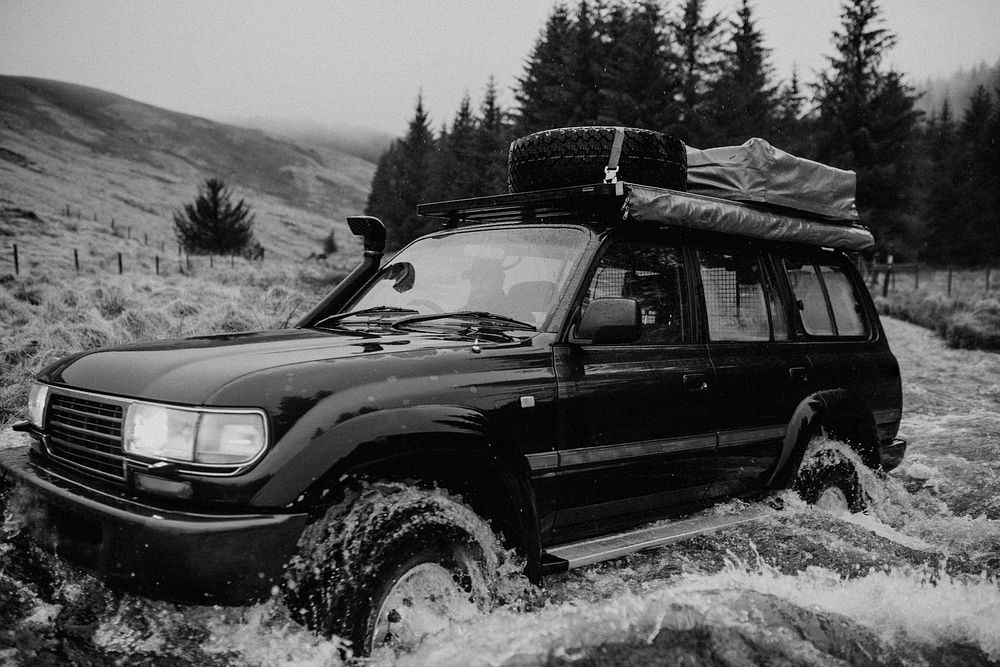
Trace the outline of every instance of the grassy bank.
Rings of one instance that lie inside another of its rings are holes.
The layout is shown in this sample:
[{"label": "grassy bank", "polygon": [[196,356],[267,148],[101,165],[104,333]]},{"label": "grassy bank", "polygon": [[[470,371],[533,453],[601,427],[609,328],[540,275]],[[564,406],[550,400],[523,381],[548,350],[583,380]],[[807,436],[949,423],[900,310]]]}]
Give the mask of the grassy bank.
[{"label": "grassy bank", "polygon": [[877,296],[875,302],[880,313],[919,325],[934,331],[945,340],[950,347],[964,349],[1000,350],[1000,301],[996,298],[977,298],[970,295],[949,297],[937,291],[922,290],[903,290],[891,293],[886,297]]},{"label": "grassy bank", "polygon": [[280,328],[294,322],[345,274],[342,270],[314,264],[304,267],[271,263],[264,268],[219,269],[208,278],[176,274],[166,277],[143,275],[95,275],[69,276],[42,274],[0,277],[0,427],[23,416],[29,379],[43,367],[68,353],[121,343],[191,335]]}]

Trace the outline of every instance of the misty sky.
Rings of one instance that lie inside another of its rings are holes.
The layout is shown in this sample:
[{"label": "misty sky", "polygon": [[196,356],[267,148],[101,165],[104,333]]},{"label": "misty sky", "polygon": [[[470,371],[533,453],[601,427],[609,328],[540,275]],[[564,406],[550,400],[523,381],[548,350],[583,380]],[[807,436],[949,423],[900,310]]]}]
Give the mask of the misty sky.
[{"label": "misty sky", "polygon": [[[319,0],[311,1],[161,0],[0,0],[0,73],[50,78],[93,86],[159,106],[220,120],[262,116],[301,118],[329,124],[358,125],[401,134],[420,90],[435,125],[450,122],[466,90],[477,106],[488,78],[493,73],[509,105],[511,91],[554,3],[548,0]],[[887,62],[917,81],[1000,60],[1000,0],[881,0],[886,25],[899,39]],[[807,82],[833,52],[830,36],[839,25],[839,0],[757,0],[753,5],[779,77],[788,78],[794,64]],[[731,16],[738,0],[708,0],[711,9]]]}]

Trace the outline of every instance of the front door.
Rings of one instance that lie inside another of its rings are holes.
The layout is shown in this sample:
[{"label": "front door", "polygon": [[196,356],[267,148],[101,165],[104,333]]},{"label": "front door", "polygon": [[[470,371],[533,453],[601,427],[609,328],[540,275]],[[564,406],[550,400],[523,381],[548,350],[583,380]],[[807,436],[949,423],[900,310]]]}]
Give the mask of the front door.
[{"label": "front door", "polygon": [[711,422],[716,395],[715,377],[705,345],[697,341],[691,285],[682,249],[668,237],[615,240],[607,247],[582,299],[581,309],[594,299],[605,297],[633,297],[640,305],[643,323],[641,339],[629,344],[594,344],[588,341],[571,341],[555,347],[555,363],[562,419],[558,465],[550,480],[558,490],[558,506],[552,539],[561,542],[631,525],[685,509],[700,501],[713,481],[716,436]]}]

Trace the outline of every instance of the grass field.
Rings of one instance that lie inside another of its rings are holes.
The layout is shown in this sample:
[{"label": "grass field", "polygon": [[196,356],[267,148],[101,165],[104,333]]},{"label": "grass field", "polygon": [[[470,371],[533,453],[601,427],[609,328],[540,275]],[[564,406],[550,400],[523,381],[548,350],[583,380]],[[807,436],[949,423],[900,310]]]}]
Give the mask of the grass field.
[{"label": "grass field", "polygon": [[293,322],[323,296],[346,272],[339,263],[315,263],[297,266],[286,263],[239,263],[233,268],[223,261],[210,270],[204,257],[197,260],[204,265],[192,275],[172,271],[167,275],[98,273],[36,272],[19,276],[0,273],[0,427],[22,416],[30,377],[46,365],[69,353],[113,344],[190,335],[279,328]]},{"label": "grass field", "polygon": [[923,267],[917,275],[911,271],[898,273],[884,297],[882,283],[871,288],[880,312],[936,331],[952,348],[1000,350],[1000,268],[990,272],[990,285],[987,287],[987,273],[984,269],[952,271],[949,295],[949,272],[945,270],[930,270]]}]

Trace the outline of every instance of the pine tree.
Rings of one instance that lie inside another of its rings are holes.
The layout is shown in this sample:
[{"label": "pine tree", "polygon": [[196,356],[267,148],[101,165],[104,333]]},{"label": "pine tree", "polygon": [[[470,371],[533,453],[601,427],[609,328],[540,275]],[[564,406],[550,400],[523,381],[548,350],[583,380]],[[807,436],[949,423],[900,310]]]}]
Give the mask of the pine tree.
[{"label": "pine tree", "polygon": [[928,234],[926,255],[928,259],[945,263],[963,263],[960,257],[968,251],[963,240],[968,236],[968,231],[962,221],[955,219],[953,213],[960,206],[964,192],[958,178],[957,160],[960,151],[957,142],[957,126],[952,113],[950,104],[946,96],[939,114],[935,113],[929,120],[925,135],[925,155],[928,163],[924,180],[927,194],[924,206],[924,216],[927,222]]},{"label": "pine tree", "polygon": [[913,153],[918,136],[917,124],[920,114],[914,110],[915,97],[898,72],[882,70],[881,63],[885,54],[895,43],[895,36],[883,27],[877,0],[850,0],[842,6],[842,29],[833,34],[837,54],[829,58],[829,69],[821,74],[815,88],[818,115],[816,119],[816,159],[858,172],[857,200],[862,222],[871,225],[880,246],[901,256],[906,253],[914,254],[921,244],[919,226],[913,212],[916,166]]},{"label": "pine tree", "polygon": [[541,130],[563,126],[572,113],[575,83],[571,78],[571,66],[576,38],[576,27],[566,7],[560,4],[556,6],[548,19],[543,32],[529,56],[524,75],[518,81],[518,87],[515,96],[518,106],[517,126],[519,134],[526,134]]},{"label": "pine tree", "polygon": [[445,127],[439,133],[427,199],[434,201],[461,198],[474,189],[477,176],[469,170],[474,155],[477,126],[477,122],[473,114],[471,99],[466,92],[461,102],[449,132]]},{"label": "pine tree", "polygon": [[216,178],[207,178],[198,190],[198,195],[192,203],[185,204],[183,208],[174,212],[173,219],[176,238],[186,252],[196,254],[233,254],[241,252],[255,244],[252,228],[255,217],[243,199],[233,205],[232,194],[223,181]]},{"label": "pine tree", "polygon": [[576,13],[574,37],[568,73],[572,84],[569,88],[571,111],[564,124],[572,126],[596,124],[599,116],[604,48],[602,38],[603,30],[602,19],[599,8],[595,9],[589,0],[579,0]]},{"label": "pine tree", "polygon": [[482,196],[504,192],[507,188],[507,151],[513,136],[505,111],[500,105],[495,81],[491,75],[488,82],[484,100],[480,110],[480,117],[474,143],[475,157],[471,165],[477,177],[475,184],[466,196]]},{"label": "pine tree", "polygon": [[424,109],[421,95],[419,94],[414,115],[409,124],[407,135],[402,139],[395,142],[379,161],[366,208],[366,214],[378,217],[387,225],[387,247],[393,249],[398,248],[435,227],[434,223],[425,220],[416,214],[416,206],[423,201],[430,192],[432,165],[437,146],[429,126],[429,119]]},{"label": "pine tree", "polygon": [[785,150],[796,155],[806,155],[812,152],[808,146],[809,121],[804,116],[803,110],[805,99],[800,87],[797,70],[793,68],[791,79],[780,87],[777,100],[776,117],[773,130],[773,143]]},{"label": "pine tree", "polygon": [[667,47],[665,36],[665,20],[657,3],[652,0],[644,0],[631,8],[619,3],[609,8],[601,39],[604,49],[602,75],[599,90],[599,112],[596,121],[601,124],[660,129],[668,125],[677,117],[678,109],[674,95],[677,85],[675,80],[677,65]]},{"label": "pine tree", "polygon": [[972,96],[957,131],[960,143],[957,175],[958,191],[962,193],[961,214],[970,241],[969,256],[982,263],[995,261],[1000,254],[1000,222],[998,218],[1000,211],[997,207],[997,189],[1000,185],[996,168],[995,153],[998,141],[996,118],[998,107],[984,86],[979,86]]},{"label": "pine tree", "polygon": [[742,143],[751,137],[770,138],[774,132],[778,114],[778,88],[770,83],[774,68],[768,62],[770,50],[763,45],[763,36],[756,26],[749,0],[742,0],[736,19],[729,21],[730,39],[727,47],[722,48],[721,74],[711,85],[704,104],[708,145],[730,145]]},{"label": "pine tree", "polygon": [[668,132],[695,146],[706,146],[709,139],[704,114],[704,97],[710,85],[715,81],[720,67],[719,42],[720,15],[704,16],[705,0],[686,0],[679,17],[675,18],[670,24],[674,41],[679,52],[678,82],[680,98],[679,116]]}]

